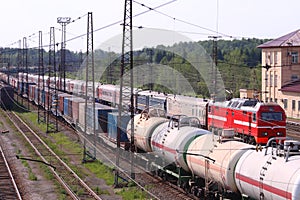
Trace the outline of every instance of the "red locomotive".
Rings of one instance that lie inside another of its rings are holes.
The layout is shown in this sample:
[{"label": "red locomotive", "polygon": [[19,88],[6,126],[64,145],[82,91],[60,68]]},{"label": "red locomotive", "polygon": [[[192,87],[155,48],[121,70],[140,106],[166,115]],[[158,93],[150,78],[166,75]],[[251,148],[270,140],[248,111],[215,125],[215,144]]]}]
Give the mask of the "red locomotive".
[{"label": "red locomotive", "polygon": [[209,130],[212,130],[220,135],[225,130],[233,130],[235,134],[242,138],[244,142],[252,144],[266,144],[270,138],[275,137],[286,137],[286,116],[284,111],[278,104],[272,103],[262,103],[255,99],[233,99],[229,101],[223,102],[210,103],[208,107],[208,113],[207,117]]}]

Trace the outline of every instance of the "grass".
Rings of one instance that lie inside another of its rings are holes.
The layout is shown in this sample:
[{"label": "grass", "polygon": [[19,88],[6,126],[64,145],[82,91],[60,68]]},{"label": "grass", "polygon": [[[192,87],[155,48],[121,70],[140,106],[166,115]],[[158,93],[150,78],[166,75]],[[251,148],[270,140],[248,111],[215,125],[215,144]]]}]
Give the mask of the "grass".
[{"label": "grass", "polygon": [[[62,133],[48,133],[49,138],[42,138],[47,145],[69,165],[72,169],[78,176],[83,177],[83,171],[74,165],[70,165],[67,156],[72,154],[76,156],[77,155],[83,155],[83,149],[81,145],[77,143],[71,141],[67,136]],[[105,165],[97,160],[93,162],[88,162],[83,165],[93,173],[96,177],[104,180],[108,186],[113,186],[115,177],[113,172],[113,168]],[[116,193],[126,200],[137,199],[146,199],[147,194],[143,191],[136,187],[135,188],[135,184],[130,184],[129,182],[128,186],[118,190]],[[23,120],[31,123],[35,127],[46,133],[47,127],[45,123],[38,123],[37,117],[38,119],[37,113],[27,112],[19,112],[19,114]],[[43,168],[48,179],[53,179],[53,175],[47,167],[41,164],[41,168]],[[64,189],[58,186],[59,192],[59,199],[64,199],[66,196]],[[95,190],[98,194],[109,194],[108,190],[102,190],[98,187],[96,187]],[[121,178],[118,182],[122,182]],[[66,155],[65,151],[69,152]],[[79,194],[82,191],[78,191]]]},{"label": "grass", "polygon": [[117,194],[121,196],[123,196],[121,197],[125,200],[144,199],[148,199],[147,196],[147,194],[143,191],[135,187],[130,187],[128,188],[123,188],[117,192],[115,193]]},{"label": "grass", "polygon": [[84,166],[92,172],[98,178],[103,179],[106,183],[108,185],[112,186],[114,183],[114,179],[113,168],[107,166],[100,162],[101,161],[95,160],[97,161],[85,163]]}]

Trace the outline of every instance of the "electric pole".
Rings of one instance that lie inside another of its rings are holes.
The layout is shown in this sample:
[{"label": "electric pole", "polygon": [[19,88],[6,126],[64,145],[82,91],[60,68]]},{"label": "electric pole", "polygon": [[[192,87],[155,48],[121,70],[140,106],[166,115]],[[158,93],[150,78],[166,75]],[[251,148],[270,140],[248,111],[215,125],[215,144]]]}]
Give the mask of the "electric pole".
[{"label": "electric pole", "polygon": [[[117,168],[119,168],[119,160],[120,142],[121,132],[122,116],[130,116],[131,122],[130,138],[131,156],[130,155],[131,163],[131,178],[135,178],[133,167],[134,151],[135,151],[134,146],[134,113],[133,90],[133,51],[132,28],[132,0],[125,0],[123,28],[122,52],[121,59],[120,82],[120,91],[118,113],[118,120],[117,139],[116,160],[116,164]],[[115,177],[115,185],[118,186],[119,169],[116,170]]]},{"label": "electric pole", "polygon": [[[87,160],[86,156],[88,155],[90,157],[94,160],[96,159],[96,142],[98,137],[97,136],[95,128],[96,128],[95,109],[95,88],[94,67],[94,60],[93,39],[93,17],[92,12],[88,12],[87,33],[87,42],[86,63],[86,69],[85,102],[85,120],[84,131],[86,135],[88,131],[91,131],[94,136],[94,154],[93,156],[89,155],[88,154],[86,150],[86,141],[84,137],[84,152],[83,163]],[[87,127],[89,123],[93,127]],[[88,112],[88,109],[92,111],[93,112]],[[87,122],[92,121],[92,124]]]},{"label": "electric pole", "polygon": [[[59,89],[63,90],[65,93],[66,89],[66,69],[65,65],[66,53],[66,25],[70,23],[71,22],[71,18],[69,17],[58,17],[57,19],[57,23],[61,24],[62,28],[62,33],[61,50],[61,59],[59,67]],[[63,82],[63,86],[62,84]]]}]

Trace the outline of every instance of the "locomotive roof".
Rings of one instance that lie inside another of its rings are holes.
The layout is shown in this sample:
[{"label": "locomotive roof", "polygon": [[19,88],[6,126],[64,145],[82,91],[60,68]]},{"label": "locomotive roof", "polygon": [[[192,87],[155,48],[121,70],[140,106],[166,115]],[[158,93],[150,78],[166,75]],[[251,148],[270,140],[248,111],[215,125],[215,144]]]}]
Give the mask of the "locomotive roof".
[{"label": "locomotive roof", "polygon": [[244,110],[253,111],[257,110],[262,103],[258,100],[256,99],[246,99],[234,98],[229,101],[219,102],[215,102],[214,105],[222,107],[228,107],[238,109]]}]

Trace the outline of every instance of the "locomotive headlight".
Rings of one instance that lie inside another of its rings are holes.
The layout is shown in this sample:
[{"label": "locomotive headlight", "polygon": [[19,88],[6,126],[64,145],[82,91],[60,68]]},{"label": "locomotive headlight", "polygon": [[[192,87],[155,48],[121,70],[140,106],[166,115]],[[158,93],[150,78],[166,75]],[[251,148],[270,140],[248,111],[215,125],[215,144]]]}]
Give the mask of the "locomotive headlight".
[{"label": "locomotive headlight", "polygon": [[267,132],[263,132],[262,135],[263,136],[267,136],[269,134]]},{"label": "locomotive headlight", "polygon": [[277,136],[283,136],[283,133],[281,132],[277,132]]}]

